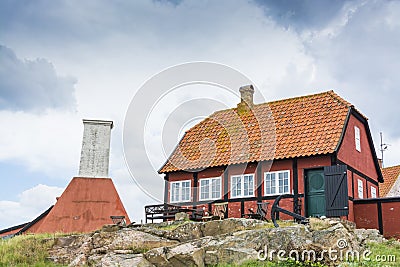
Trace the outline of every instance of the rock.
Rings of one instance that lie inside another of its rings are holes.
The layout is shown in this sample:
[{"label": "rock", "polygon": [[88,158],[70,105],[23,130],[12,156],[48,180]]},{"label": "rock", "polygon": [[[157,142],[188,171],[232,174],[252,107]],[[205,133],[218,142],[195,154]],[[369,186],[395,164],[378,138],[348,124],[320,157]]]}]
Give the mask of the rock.
[{"label": "rock", "polygon": [[354,233],[359,243],[363,245],[367,243],[368,242],[372,242],[381,243],[386,240],[379,232],[377,229],[356,229],[355,228]]},{"label": "rock", "polygon": [[134,266],[145,267],[150,267],[154,266],[144,258],[142,254],[133,254],[121,255],[114,253],[110,253],[101,259],[101,261],[95,266],[104,267],[108,267],[108,266],[112,267],[116,266],[121,267],[130,267]]},{"label": "rock", "polygon": [[104,225],[101,229],[100,231],[103,232],[115,232],[121,229],[122,227],[118,225],[112,224],[108,225]]},{"label": "rock", "polygon": [[[376,229],[355,229],[353,223],[330,218],[320,219],[311,218],[309,225],[295,224],[291,226],[276,228],[272,228],[270,223],[247,219],[229,219],[206,222],[189,222],[185,221],[165,222],[158,224],[149,224],[134,228],[117,228],[108,226],[99,231],[87,234],[55,238],[53,247],[49,252],[51,260],[56,263],[73,266],[204,266],[224,264],[239,264],[250,259],[256,260],[260,252],[267,251],[277,251],[281,250],[286,253],[293,251],[301,252],[313,250],[317,257],[324,255],[322,262],[328,265],[336,265],[336,261],[331,259],[322,252],[331,249],[347,251],[352,250],[362,253],[367,242],[381,242],[385,240]],[[271,257],[277,259],[276,253]]]},{"label": "rock", "polygon": [[78,266],[86,264],[88,250],[89,252],[92,248],[92,246],[91,239],[92,241],[91,235],[73,235],[66,237],[60,237],[55,239],[53,247],[49,250],[50,257],[48,258],[56,263],[61,264],[71,264],[71,266]]},{"label": "rock", "polygon": [[309,218],[309,224],[310,228],[312,231],[316,231],[326,229],[332,226],[333,225],[337,224],[339,222],[328,220],[316,218]]},{"label": "rock", "polygon": [[175,221],[188,221],[189,219],[189,214],[184,212],[178,212],[180,213],[176,213],[175,216]]},{"label": "rock", "polygon": [[[96,232],[91,235],[72,236],[68,238],[63,237],[56,239],[55,244],[50,252],[51,256],[50,259],[57,263],[66,264],[70,264],[70,266],[83,266],[92,261],[91,265],[96,265],[92,262],[99,262],[111,255],[120,255],[113,258],[122,258],[130,262],[133,255],[148,251],[153,248],[173,245],[179,243],[176,241],[170,240],[139,231],[126,228],[124,228],[116,232]],[[128,264],[127,266],[132,266]]]},{"label": "rock", "polygon": [[[270,224],[259,220],[239,219],[232,219],[218,220],[206,222],[199,222],[181,223],[175,228],[169,231],[162,230],[158,229],[143,229],[143,231],[162,237],[183,242],[192,240],[207,236],[212,236],[221,235],[238,231],[246,229],[265,228]],[[172,224],[168,226],[175,225]]]},{"label": "rock", "polygon": [[203,225],[203,223],[187,223],[181,225],[174,229],[170,231],[167,231],[164,235],[164,237],[169,239],[176,240],[181,241],[179,242],[184,242],[192,240],[198,239],[204,236],[202,229]]}]

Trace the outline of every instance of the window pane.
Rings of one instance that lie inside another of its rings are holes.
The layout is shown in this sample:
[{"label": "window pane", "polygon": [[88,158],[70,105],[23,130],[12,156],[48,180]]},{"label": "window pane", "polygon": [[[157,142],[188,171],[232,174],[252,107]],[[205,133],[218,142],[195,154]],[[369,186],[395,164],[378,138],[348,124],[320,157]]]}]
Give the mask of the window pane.
[{"label": "window pane", "polygon": [[271,194],[271,174],[268,173],[266,176],[266,177],[265,184],[266,182],[265,189],[265,194]]},{"label": "window pane", "polygon": [[209,181],[208,179],[204,179],[202,180],[201,181],[201,199],[208,199],[209,197]]},{"label": "window pane", "polygon": [[237,195],[237,176],[236,178],[235,176],[231,178],[231,191],[232,197],[236,197]]},{"label": "window pane", "polygon": [[174,202],[179,201],[179,183],[172,183],[171,198],[171,202]]},{"label": "window pane", "polygon": [[242,195],[247,196],[249,195],[249,176],[244,176],[244,194]]},{"label": "window pane", "polygon": [[287,171],[283,172],[284,182],[284,192],[282,193],[289,193],[289,173],[290,172]]},{"label": "window pane", "polygon": [[241,196],[241,177],[239,176],[233,176],[232,179],[232,191],[231,193],[233,197]]},{"label": "window pane", "polygon": [[189,201],[190,199],[190,182],[186,181],[187,182],[182,182],[182,193],[181,200],[184,201]]},{"label": "window pane", "polygon": [[284,191],[283,184],[283,173],[281,172],[278,174],[279,178],[279,192],[280,194],[284,192],[283,189]]},{"label": "window pane", "polygon": [[275,173],[272,173],[271,176],[271,194],[276,194],[276,186]]},{"label": "window pane", "polygon": [[215,178],[217,179],[212,179],[212,198],[220,198],[220,184],[221,186],[220,178]]},{"label": "window pane", "polygon": [[237,196],[241,196],[242,194],[242,181],[241,177],[237,177],[236,190],[237,188]]},{"label": "window pane", "polygon": [[253,190],[254,192],[254,183],[253,179],[254,181],[253,175],[250,175],[249,178],[249,184],[248,182],[249,186],[248,184],[249,189],[248,191],[248,195],[252,195],[254,194]]}]

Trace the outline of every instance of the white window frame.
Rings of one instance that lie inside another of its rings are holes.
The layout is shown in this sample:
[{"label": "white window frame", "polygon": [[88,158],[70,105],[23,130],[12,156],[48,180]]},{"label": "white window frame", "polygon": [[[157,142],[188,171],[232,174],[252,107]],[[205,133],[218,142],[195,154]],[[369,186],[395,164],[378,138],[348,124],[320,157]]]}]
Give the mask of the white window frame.
[{"label": "white window frame", "polygon": [[[273,195],[290,194],[290,170],[280,170],[282,171],[264,172],[264,195],[266,196]],[[267,194],[267,187],[268,181],[266,180],[272,180],[270,181],[271,185],[271,192]],[[282,192],[280,192],[280,174],[284,175],[283,176]],[[285,172],[287,175],[287,185],[285,185],[285,176],[284,178]],[[274,186],[272,187],[273,182],[272,177],[274,177]],[[287,192],[283,189],[287,186]],[[269,175],[270,179],[267,179]]]},{"label": "white window frame", "polygon": [[[170,182],[170,203],[189,202],[191,201],[191,180],[181,180],[183,181],[178,181]],[[184,194],[183,189],[188,190],[189,190],[188,199],[184,198]],[[176,185],[178,186],[177,189],[178,190],[177,192],[178,196],[176,198],[174,192]],[[183,187],[183,184],[189,183],[188,188],[186,185],[184,189]]]},{"label": "white window frame", "polygon": [[377,196],[377,191],[375,187],[371,186],[371,198],[376,198]]},{"label": "white window frame", "polygon": [[355,132],[355,147],[357,151],[361,152],[361,148],[360,133],[360,129],[356,126],[354,126]]},{"label": "white window frame", "polygon": [[[241,175],[232,175],[230,180],[231,198],[236,198],[251,197],[255,196],[254,182],[255,176],[254,174],[245,174]],[[245,179],[250,177],[252,178],[252,182],[248,181],[247,185],[248,184],[252,183],[252,187],[246,186]],[[237,188],[238,182],[234,183],[233,180],[240,178],[239,182],[240,187],[238,191]],[[247,190],[247,194],[245,194],[246,189]],[[251,194],[248,192],[252,192]],[[239,190],[239,195],[238,193]]]},{"label": "white window frame", "polygon": [[[207,200],[220,199],[221,197],[221,192],[222,188],[221,177],[212,177],[208,178],[203,178],[199,179],[199,200]],[[219,181],[218,194],[219,192],[218,196],[213,197],[214,190],[213,184],[214,184],[218,181]],[[202,185],[202,182],[208,182],[208,192],[204,192],[202,191],[205,186],[206,185]],[[203,197],[203,193],[208,193],[208,197]]]},{"label": "white window frame", "polygon": [[364,199],[363,188],[364,190],[363,186],[363,183],[361,179],[358,179],[358,188],[357,186],[358,190],[358,198],[362,199],[363,197]]}]

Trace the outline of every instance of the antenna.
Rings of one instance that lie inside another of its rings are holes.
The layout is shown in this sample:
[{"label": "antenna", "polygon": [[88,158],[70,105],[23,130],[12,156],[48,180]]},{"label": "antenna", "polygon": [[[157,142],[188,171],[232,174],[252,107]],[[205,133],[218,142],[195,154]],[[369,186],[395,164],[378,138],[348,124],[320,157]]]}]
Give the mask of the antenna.
[{"label": "antenna", "polygon": [[382,166],[383,169],[384,165],[384,160],[383,162],[384,154],[384,150],[385,152],[388,148],[389,144],[387,144],[383,143],[383,135],[381,131],[380,134],[380,148],[381,154]]}]

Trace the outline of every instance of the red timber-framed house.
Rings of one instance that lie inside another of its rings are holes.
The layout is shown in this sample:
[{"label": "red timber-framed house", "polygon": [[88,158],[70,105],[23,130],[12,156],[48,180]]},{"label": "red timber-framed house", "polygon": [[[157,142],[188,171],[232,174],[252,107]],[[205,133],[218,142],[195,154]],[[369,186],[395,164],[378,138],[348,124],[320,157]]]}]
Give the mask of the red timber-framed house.
[{"label": "red timber-framed house", "polygon": [[[273,202],[280,194],[289,194],[293,196],[281,200],[279,206],[307,217],[314,216],[341,217],[354,222],[353,200],[379,197],[379,185],[383,180],[367,120],[355,107],[332,91],[259,104],[253,104],[253,85],[240,87],[241,101],[236,108],[218,111],[188,130],[159,172],[165,175],[164,202],[198,209],[204,207],[210,211],[215,203],[228,202],[226,217],[241,217],[250,209],[256,210],[258,202]],[[291,219],[284,214],[280,219]]]}]

